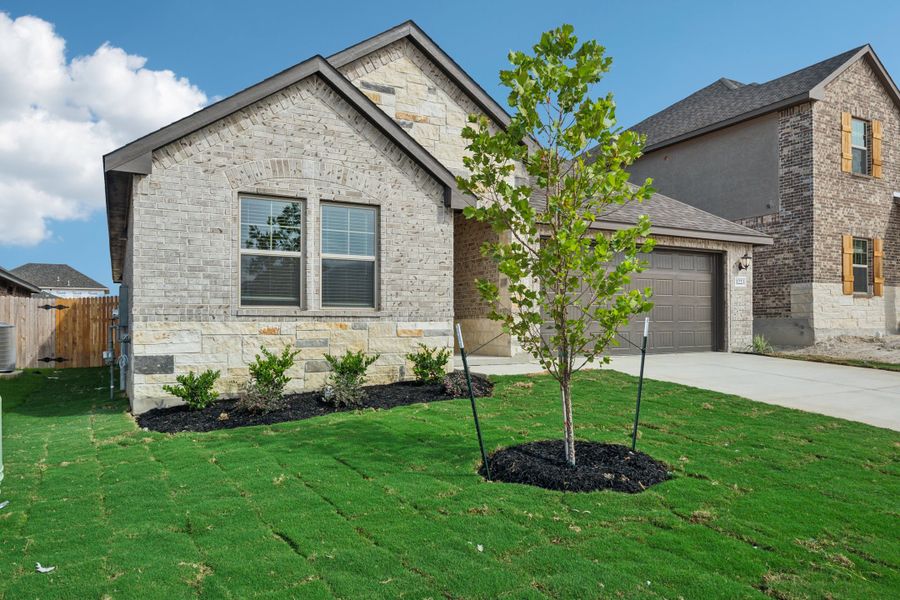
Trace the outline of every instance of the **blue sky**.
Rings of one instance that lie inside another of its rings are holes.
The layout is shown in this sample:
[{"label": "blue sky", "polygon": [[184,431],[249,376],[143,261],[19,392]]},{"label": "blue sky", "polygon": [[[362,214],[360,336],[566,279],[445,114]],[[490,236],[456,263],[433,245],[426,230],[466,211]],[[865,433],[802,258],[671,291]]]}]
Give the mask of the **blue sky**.
[{"label": "blue sky", "polygon": [[[179,78],[186,78],[209,99],[226,96],[314,54],[328,55],[411,17],[466,70],[503,104],[506,98],[496,79],[510,49],[528,49],[543,30],[564,22],[573,23],[580,38],[597,38],[614,58],[613,69],[598,91],[614,91],[621,125],[630,125],[724,75],[745,82],[769,80],[869,41],[889,71],[900,73],[900,2],[855,2],[851,11],[847,2],[614,2],[568,0],[564,3],[519,1],[367,2],[206,2],[164,1],[136,2],[1,2],[0,9],[12,19],[31,14],[53,25],[56,35],[65,40],[65,60],[93,54],[103,43],[147,59],[146,70],[171,70]],[[100,281],[111,284],[105,221],[101,198],[93,198],[87,219],[46,218],[51,234],[33,245],[0,243],[0,265],[9,268],[25,262],[67,262]],[[0,54],[0,78],[5,65],[17,58]],[[0,162],[0,194],[3,189],[3,166]],[[95,157],[98,177],[101,169],[100,155]],[[188,107],[196,95],[184,100]]]}]

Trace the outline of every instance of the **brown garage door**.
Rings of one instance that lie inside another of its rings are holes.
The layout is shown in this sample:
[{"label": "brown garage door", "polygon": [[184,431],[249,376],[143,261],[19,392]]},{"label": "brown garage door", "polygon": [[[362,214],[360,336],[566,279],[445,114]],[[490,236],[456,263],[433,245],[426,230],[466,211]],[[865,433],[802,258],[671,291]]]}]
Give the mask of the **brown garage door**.
[{"label": "brown garage door", "polygon": [[[630,288],[644,289],[649,286],[653,291],[652,301],[654,306],[650,313],[650,334],[648,342],[648,351],[653,353],[709,351],[718,349],[718,327],[715,307],[721,302],[716,274],[718,261],[716,254],[665,249],[658,249],[643,258],[649,262],[648,269],[634,277]],[[619,331],[619,347],[611,345],[608,349],[611,354],[639,354],[645,314],[634,316],[630,324]],[[547,323],[542,330],[546,336],[553,328]],[[636,347],[624,341],[629,339]]]},{"label": "brown garage door", "polygon": [[[715,308],[718,301],[716,270],[717,258],[715,254],[664,249],[653,250],[648,259],[650,267],[633,279],[632,287],[640,288],[651,287],[653,291],[652,301],[655,305],[650,313],[650,334],[648,342],[648,352],[690,352],[715,350],[717,345]],[[621,332],[621,336],[640,346],[643,327],[644,315],[637,315]],[[640,352],[622,340],[620,347],[610,349],[613,354],[630,354]]]}]

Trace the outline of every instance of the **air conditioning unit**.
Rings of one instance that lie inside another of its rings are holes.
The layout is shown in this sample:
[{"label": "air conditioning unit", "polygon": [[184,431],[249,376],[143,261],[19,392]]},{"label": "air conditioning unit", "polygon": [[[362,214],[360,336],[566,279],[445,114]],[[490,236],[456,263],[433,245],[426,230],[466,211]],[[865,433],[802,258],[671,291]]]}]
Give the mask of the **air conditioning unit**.
[{"label": "air conditioning unit", "polygon": [[13,324],[0,323],[0,372],[11,372],[16,370],[16,328]]}]

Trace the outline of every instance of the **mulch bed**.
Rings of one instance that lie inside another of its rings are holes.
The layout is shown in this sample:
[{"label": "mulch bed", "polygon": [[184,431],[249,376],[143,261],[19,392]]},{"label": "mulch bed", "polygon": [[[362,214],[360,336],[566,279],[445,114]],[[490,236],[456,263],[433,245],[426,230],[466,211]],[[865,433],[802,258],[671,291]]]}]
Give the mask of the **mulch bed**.
[{"label": "mulch bed", "polygon": [[[191,411],[184,405],[150,410],[136,417],[139,427],[163,433],[191,432],[203,432],[300,420],[338,412],[363,409],[387,409],[411,404],[441,401],[461,397],[454,393],[459,376],[453,372],[446,377],[450,390],[443,384],[421,384],[414,382],[403,382],[365,387],[367,395],[361,406],[353,408],[337,408],[323,402],[321,392],[316,391],[285,395],[281,408],[265,413],[249,413],[236,408],[237,398],[220,400],[201,410]],[[490,396],[494,386],[486,377],[473,374],[473,390],[476,396]]]},{"label": "mulch bed", "polygon": [[[639,451],[633,452],[627,446],[587,441],[575,441],[576,467],[566,464],[563,440],[547,440],[527,443],[500,449],[488,457],[492,481],[532,485],[552,490],[575,492],[587,492],[601,490],[610,490],[631,493],[639,493],[656,484],[669,479],[671,475],[666,465]],[[478,471],[484,476],[484,465]]]}]

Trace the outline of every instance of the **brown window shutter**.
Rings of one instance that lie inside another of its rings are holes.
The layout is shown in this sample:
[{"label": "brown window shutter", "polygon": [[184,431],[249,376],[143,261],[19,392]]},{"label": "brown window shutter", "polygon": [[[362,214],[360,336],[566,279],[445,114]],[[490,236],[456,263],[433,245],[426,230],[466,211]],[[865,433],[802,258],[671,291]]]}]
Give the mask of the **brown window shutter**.
[{"label": "brown window shutter", "polygon": [[854,280],[852,264],[853,256],[853,236],[845,234],[842,237],[842,272],[843,294],[848,295],[853,295]]},{"label": "brown window shutter", "polygon": [[852,127],[851,122],[852,118],[850,112],[842,112],[841,117],[841,170],[844,172],[852,172],[852,158],[851,135]]},{"label": "brown window shutter", "polygon": [[875,237],[873,247],[873,263],[874,281],[873,292],[875,296],[883,296],[884,294],[883,256],[883,239]]},{"label": "brown window shutter", "polygon": [[875,120],[871,121],[872,135],[872,175],[877,178],[882,178],[882,151],[883,125],[881,121]]}]

